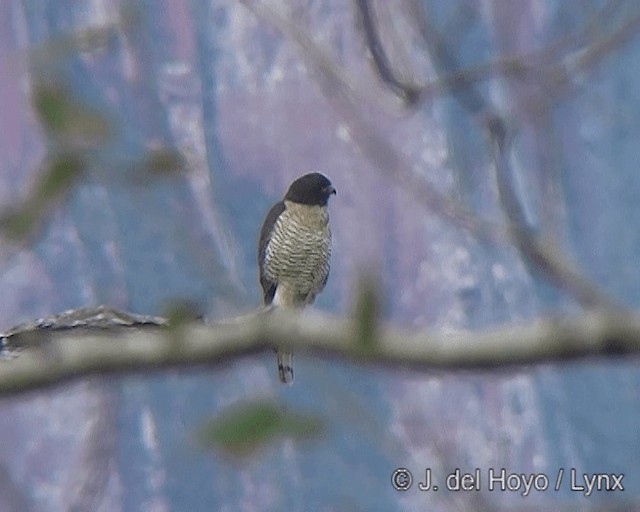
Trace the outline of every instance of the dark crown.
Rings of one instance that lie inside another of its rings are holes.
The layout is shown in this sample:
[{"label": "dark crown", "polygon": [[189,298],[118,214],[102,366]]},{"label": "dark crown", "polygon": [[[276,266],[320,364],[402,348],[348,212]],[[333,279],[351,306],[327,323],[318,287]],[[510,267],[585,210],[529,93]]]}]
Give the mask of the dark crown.
[{"label": "dark crown", "polygon": [[336,190],[325,176],[319,173],[309,173],[298,178],[291,184],[286,194],[284,199],[290,201],[307,205],[322,206],[326,206],[330,195],[336,194]]}]

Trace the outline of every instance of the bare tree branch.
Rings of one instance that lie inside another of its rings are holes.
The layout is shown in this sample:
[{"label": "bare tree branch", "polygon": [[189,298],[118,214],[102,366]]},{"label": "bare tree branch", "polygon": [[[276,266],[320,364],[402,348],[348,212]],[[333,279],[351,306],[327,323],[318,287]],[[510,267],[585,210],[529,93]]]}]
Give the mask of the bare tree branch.
[{"label": "bare tree branch", "polygon": [[626,354],[640,354],[640,315],[593,312],[572,318],[539,320],[527,325],[503,327],[481,332],[413,332],[388,325],[381,325],[369,331],[375,333],[375,338],[365,345],[357,342],[358,334],[362,330],[357,321],[338,318],[307,312],[302,315],[284,311],[272,311],[268,314],[252,314],[229,322],[210,325],[190,323],[173,327],[95,329],[39,330],[30,334],[43,338],[36,348],[24,350],[18,357],[0,362],[0,395],[8,395],[59,384],[81,378],[127,373],[138,373],[167,368],[184,368],[203,365],[217,366],[246,355],[255,354],[278,347],[323,357],[344,358],[358,363],[396,365],[424,370],[499,369],[550,362],[564,362],[598,356],[612,356]]},{"label": "bare tree branch", "polygon": [[[499,56],[491,61],[462,69],[458,66],[452,67],[440,67],[438,79],[419,86],[419,97],[412,106],[416,107],[422,102],[444,94],[463,95],[468,88],[477,83],[495,79],[501,76],[519,78],[541,86],[542,93],[538,92],[530,97],[531,109],[549,108],[550,103],[556,102],[570,90],[577,72],[583,72],[599,63],[614,51],[630,41],[633,36],[637,36],[637,29],[640,24],[640,11],[633,16],[626,16],[618,27],[613,22],[614,14],[619,11],[621,2],[617,0],[611,0],[586,23],[584,27],[539,50],[520,54]],[[419,29],[431,55],[436,61],[444,59],[452,62],[442,39],[427,18],[423,6],[420,2],[414,11],[419,19]],[[602,30],[602,23],[609,21],[614,30]],[[595,32],[599,37],[593,37]],[[473,111],[478,109],[468,108]]]},{"label": "bare tree branch", "polygon": [[486,124],[491,138],[492,154],[496,170],[496,178],[499,195],[503,210],[513,226],[518,228],[511,231],[511,241],[519,252],[530,272],[543,275],[551,282],[569,292],[583,307],[608,309],[613,311],[620,310],[624,307],[610,297],[577,269],[551,237],[542,235],[530,227],[513,185],[511,168],[508,162],[508,150],[509,142],[504,121],[497,116]]},{"label": "bare tree branch", "polygon": [[361,17],[363,30],[367,46],[371,54],[376,69],[378,74],[385,84],[396,94],[401,97],[407,105],[411,105],[418,99],[419,87],[405,82],[397,76],[390,63],[379,35],[373,2],[369,0],[355,0],[355,4]]}]

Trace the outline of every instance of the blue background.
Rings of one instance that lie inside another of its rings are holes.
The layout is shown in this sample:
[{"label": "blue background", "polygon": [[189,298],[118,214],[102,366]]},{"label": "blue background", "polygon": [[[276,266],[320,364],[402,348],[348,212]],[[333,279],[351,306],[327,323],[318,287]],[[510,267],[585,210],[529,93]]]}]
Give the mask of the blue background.
[{"label": "blue background", "polygon": [[[449,331],[497,326],[580,311],[579,303],[526,266],[513,246],[487,244],[443,219],[362,148],[350,109],[324,89],[312,62],[296,43],[238,2],[218,0],[135,1],[7,0],[0,3],[0,207],[13,208],[33,187],[44,169],[49,143],[30,102],[35,84],[62,84],[76,98],[105,113],[115,133],[93,153],[85,177],[47,217],[46,227],[26,245],[4,240],[0,246],[0,328],[74,307],[103,303],[137,313],[160,314],[171,304],[185,299],[216,319],[247,313],[260,303],[254,247],[263,216],[297,175],[318,170],[330,177],[339,193],[330,206],[334,241],[331,279],[315,307],[340,315],[350,314],[357,281],[365,269],[379,276],[387,320],[406,326]],[[288,389],[277,384],[273,354],[267,353],[219,368],[84,381],[52,390],[2,400],[0,404],[0,511],[237,511],[600,510],[640,505],[640,373],[635,359],[537,366],[508,372],[420,373],[297,357],[296,384]],[[574,71],[562,86],[548,82],[543,70],[555,65],[568,66],[639,15],[637,2],[484,1],[397,1],[375,3],[384,45],[396,73],[411,83],[426,83],[449,71],[431,61],[415,8],[422,8],[464,70],[515,55],[531,67],[530,75],[502,75],[492,68],[475,88],[515,131],[510,158],[518,194],[531,225],[550,236],[605,293],[632,309],[640,303],[640,174],[638,170],[640,41],[633,29],[591,65]],[[483,123],[445,92],[429,96],[413,108],[404,108],[375,74],[353,3],[337,0],[262,2],[311,39],[351,81],[351,99],[368,123],[405,159],[411,172],[488,219],[503,221]],[[244,463],[231,463],[197,445],[197,427],[232,404],[260,397],[324,418],[325,436],[312,442],[279,441]],[[396,467],[410,468],[419,480],[428,466],[441,481],[449,471],[505,467],[510,472],[545,473],[553,486],[559,467],[584,473],[624,473],[625,492],[599,492],[588,498],[569,490],[538,492],[426,493],[393,491],[390,476]],[[186,165],[183,173],[152,179],[141,175],[139,163],[151,150],[178,148]],[[80,49],[72,36],[99,27],[107,36]]]}]

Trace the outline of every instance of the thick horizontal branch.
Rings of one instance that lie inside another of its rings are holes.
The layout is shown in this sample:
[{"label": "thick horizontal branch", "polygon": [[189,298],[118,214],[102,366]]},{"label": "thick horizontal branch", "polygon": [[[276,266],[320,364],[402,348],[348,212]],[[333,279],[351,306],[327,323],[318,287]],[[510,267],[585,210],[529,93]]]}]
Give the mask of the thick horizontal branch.
[{"label": "thick horizontal branch", "polygon": [[365,331],[354,321],[307,313],[300,315],[277,311],[266,314],[250,315],[230,322],[211,325],[191,323],[173,327],[134,327],[105,330],[67,329],[60,331],[44,330],[30,333],[31,337],[43,336],[35,348],[24,349],[15,358],[0,361],[0,394],[5,395],[58,384],[72,380],[97,375],[146,372],[170,367],[183,368],[197,365],[216,366],[245,355],[259,353],[277,346],[291,348],[297,353],[305,353],[323,357],[337,357],[360,363],[398,365],[420,369],[493,369],[547,362],[557,362],[590,357],[640,353],[640,316],[606,313],[590,313],[578,317],[538,321],[527,325],[506,327],[482,332],[414,332],[386,325],[365,330],[376,338],[362,341],[361,333]]}]

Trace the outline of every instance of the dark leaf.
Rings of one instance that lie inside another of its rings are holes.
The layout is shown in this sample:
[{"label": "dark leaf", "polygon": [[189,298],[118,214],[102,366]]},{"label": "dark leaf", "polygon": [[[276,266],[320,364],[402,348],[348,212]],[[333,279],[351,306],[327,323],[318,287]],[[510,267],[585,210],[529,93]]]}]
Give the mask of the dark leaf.
[{"label": "dark leaf", "polygon": [[149,151],[144,160],[143,167],[147,173],[158,177],[180,173],[185,169],[185,163],[183,158],[179,151],[163,147],[161,148],[153,149]]},{"label": "dark leaf", "polygon": [[356,333],[356,339],[359,349],[366,353],[374,350],[377,343],[377,330],[380,312],[379,297],[378,291],[371,276],[363,276],[360,281],[359,291],[356,304],[354,318]]},{"label": "dark leaf", "polygon": [[33,104],[40,120],[49,134],[56,143],[83,147],[90,146],[103,142],[110,136],[112,130],[104,115],[93,108],[83,104],[78,100],[72,97],[70,92],[62,86],[56,85],[39,85],[34,88],[33,95]]},{"label": "dark leaf", "polygon": [[85,164],[77,154],[66,154],[53,159],[50,163],[28,198],[19,206],[3,214],[0,218],[0,228],[5,235],[15,240],[24,240],[34,233],[40,226],[44,218],[75,184],[82,174]]},{"label": "dark leaf", "polygon": [[48,168],[38,182],[31,201],[42,203],[48,204],[59,199],[67,193],[76,183],[83,173],[84,164],[79,155],[73,154],[66,154],[55,158],[51,161]]},{"label": "dark leaf", "polygon": [[3,235],[14,240],[23,240],[27,238],[35,231],[41,216],[40,212],[34,207],[27,205],[21,207],[4,213],[0,219],[0,225]]},{"label": "dark leaf", "polygon": [[214,447],[227,456],[234,458],[246,457],[254,454],[266,446],[284,437],[288,437],[300,440],[312,439],[318,437],[322,431],[322,424],[321,419],[291,412],[275,403],[267,401],[244,403],[223,413],[220,417],[208,421],[200,430],[199,439],[204,448]]}]

